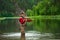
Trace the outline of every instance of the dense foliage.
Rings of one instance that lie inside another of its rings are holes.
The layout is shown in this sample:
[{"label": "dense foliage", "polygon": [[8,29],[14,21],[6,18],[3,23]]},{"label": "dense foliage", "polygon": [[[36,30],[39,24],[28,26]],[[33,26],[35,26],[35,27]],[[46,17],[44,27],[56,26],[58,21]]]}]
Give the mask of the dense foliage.
[{"label": "dense foliage", "polygon": [[[35,16],[40,15],[59,15],[60,13],[60,9],[59,11],[60,7],[59,2],[58,1],[60,0],[45,0],[38,2],[38,4],[33,6],[33,9],[32,10],[28,9],[27,12],[27,14],[31,15],[30,14]],[[31,14],[31,12],[32,12],[32,13]]]}]

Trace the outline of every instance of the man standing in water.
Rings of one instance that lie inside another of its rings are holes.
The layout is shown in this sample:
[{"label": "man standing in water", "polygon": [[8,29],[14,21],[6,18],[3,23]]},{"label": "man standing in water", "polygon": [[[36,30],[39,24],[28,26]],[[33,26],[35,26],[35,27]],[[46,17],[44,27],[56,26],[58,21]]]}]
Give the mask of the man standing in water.
[{"label": "man standing in water", "polygon": [[19,20],[20,24],[21,36],[21,40],[25,40],[25,31],[26,19],[25,20],[26,14],[22,11],[20,14],[20,16]]},{"label": "man standing in water", "polygon": [[25,40],[25,28],[26,22],[31,22],[32,20],[26,16],[26,15],[23,11],[20,13],[20,17],[19,20],[20,24],[21,36],[21,40]]},{"label": "man standing in water", "polygon": [[20,23],[20,29],[22,34],[25,34],[24,29],[25,29],[26,21],[25,16],[26,18],[26,14],[22,11],[20,15],[19,21]]}]

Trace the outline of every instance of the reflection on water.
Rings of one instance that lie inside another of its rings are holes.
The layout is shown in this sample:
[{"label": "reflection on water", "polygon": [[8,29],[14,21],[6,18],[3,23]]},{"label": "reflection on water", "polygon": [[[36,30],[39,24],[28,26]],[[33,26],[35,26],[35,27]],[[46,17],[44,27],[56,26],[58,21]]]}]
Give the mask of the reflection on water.
[{"label": "reflection on water", "polygon": [[0,37],[2,37],[1,40],[5,39],[4,40],[6,39],[7,40],[20,40],[21,37],[21,40],[26,40],[24,39],[29,40],[34,40],[47,39],[52,38],[53,34],[49,33],[40,34],[42,33],[35,31],[29,31],[25,33],[25,37],[24,35],[21,35],[21,33],[3,33],[5,34]]}]

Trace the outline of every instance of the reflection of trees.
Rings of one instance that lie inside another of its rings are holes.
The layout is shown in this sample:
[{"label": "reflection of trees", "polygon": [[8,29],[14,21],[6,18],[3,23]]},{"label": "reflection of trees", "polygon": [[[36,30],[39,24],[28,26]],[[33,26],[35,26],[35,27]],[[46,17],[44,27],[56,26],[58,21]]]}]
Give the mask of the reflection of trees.
[{"label": "reflection of trees", "polygon": [[15,32],[16,30],[16,25],[15,21],[17,20],[12,20],[8,19],[10,20],[1,20],[0,25],[1,26],[0,29],[1,32]]},{"label": "reflection of trees", "polygon": [[56,19],[36,19],[34,22],[35,26],[34,24],[34,29],[41,32],[46,32],[53,33],[54,34],[56,38],[60,38],[59,34],[60,36],[60,30],[59,32],[60,28],[60,20]]},{"label": "reflection of trees", "polygon": [[60,27],[59,26],[60,22],[59,24],[60,20],[55,19],[57,20],[51,19],[36,19],[34,22],[35,25],[34,26],[35,29],[42,32],[47,32],[56,33],[60,33],[59,31],[60,29],[59,30]]}]

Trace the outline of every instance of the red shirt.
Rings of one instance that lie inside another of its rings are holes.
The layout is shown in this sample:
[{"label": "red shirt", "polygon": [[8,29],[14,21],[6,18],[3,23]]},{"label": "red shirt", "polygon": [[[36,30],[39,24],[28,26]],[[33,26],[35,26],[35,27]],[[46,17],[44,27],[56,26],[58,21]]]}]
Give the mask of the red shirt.
[{"label": "red shirt", "polygon": [[26,22],[25,18],[20,17],[19,20],[20,23],[23,24]]},{"label": "red shirt", "polygon": [[[22,25],[23,24],[26,22],[30,22],[33,21],[29,18],[25,18],[21,17],[20,16],[19,21]],[[26,21],[26,19],[27,19],[27,20]]]}]

